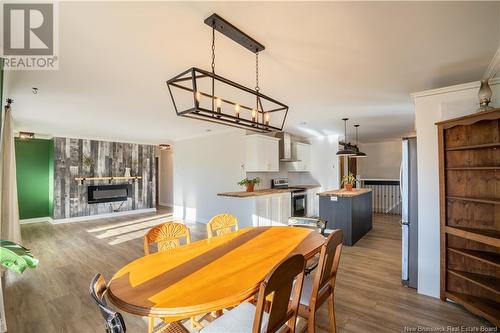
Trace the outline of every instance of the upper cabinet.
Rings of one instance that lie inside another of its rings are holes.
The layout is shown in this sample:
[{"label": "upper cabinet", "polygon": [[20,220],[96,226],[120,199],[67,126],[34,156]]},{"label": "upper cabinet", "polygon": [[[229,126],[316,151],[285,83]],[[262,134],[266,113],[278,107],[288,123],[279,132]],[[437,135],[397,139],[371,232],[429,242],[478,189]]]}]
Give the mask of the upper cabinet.
[{"label": "upper cabinet", "polygon": [[295,155],[298,161],[296,162],[291,162],[287,163],[288,171],[293,172],[305,172],[310,171],[310,144],[295,142],[292,147],[292,151],[295,151],[296,155]]},{"label": "upper cabinet", "polygon": [[279,138],[278,138],[257,134],[246,136],[246,155],[245,172],[279,172]]}]

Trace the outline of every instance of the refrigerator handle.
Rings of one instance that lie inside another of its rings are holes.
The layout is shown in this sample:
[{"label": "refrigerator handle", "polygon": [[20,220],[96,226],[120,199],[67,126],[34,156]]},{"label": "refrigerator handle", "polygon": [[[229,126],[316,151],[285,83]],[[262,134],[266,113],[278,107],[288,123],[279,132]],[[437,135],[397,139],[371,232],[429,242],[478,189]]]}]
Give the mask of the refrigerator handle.
[{"label": "refrigerator handle", "polygon": [[403,160],[402,160],[400,165],[399,180],[400,184],[399,185],[400,195],[402,198],[403,194]]}]

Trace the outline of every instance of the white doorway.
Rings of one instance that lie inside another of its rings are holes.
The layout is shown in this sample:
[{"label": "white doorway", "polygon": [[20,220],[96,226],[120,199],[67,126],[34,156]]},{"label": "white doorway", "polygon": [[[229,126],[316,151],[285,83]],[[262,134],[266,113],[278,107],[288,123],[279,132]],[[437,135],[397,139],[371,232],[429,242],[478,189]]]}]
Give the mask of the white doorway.
[{"label": "white doorway", "polygon": [[172,208],[173,204],[173,149],[171,145],[169,145],[169,148],[163,149],[158,148],[156,152],[155,157],[157,161],[157,206],[162,209],[166,207]]}]

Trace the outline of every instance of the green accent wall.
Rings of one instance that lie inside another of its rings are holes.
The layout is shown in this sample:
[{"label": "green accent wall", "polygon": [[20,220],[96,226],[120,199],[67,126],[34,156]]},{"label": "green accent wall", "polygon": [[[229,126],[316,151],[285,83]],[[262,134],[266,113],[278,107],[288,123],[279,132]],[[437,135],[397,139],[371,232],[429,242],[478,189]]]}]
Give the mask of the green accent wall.
[{"label": "green accent wall", "polygon": [[52,216],[53,208],[53,188],[54,154],[54,144],[53,140],[36,139],[26,140],[15,138],[17,184],[20,219],[25,219]]},{"label": "green accent wall", "polygon": [[0,58],[0,102],[1,100],[0,105],[3,105],[3,85],[4,77],[3,62],[3,58]]}]

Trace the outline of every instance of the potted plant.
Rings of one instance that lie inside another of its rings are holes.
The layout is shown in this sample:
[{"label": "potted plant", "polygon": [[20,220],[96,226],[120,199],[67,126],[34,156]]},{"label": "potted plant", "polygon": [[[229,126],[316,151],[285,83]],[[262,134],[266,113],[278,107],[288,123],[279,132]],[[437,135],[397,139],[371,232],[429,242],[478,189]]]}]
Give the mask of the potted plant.
[{"label": "potted plant", "polygon": [[343,176],[341,182],[343,186],[346,191],[352,191],[353,186],[356,181],[356,179],[354,175],[350,172],[348,174]]},{"label": "potted plant", "polygon": [[129,170],[129,176],[134,176],[134,177],[139,175],[139,171],[138,168],[139,164],[138,160],[133,160],[131,166],[131,174]]},{"label": "potted plant", "polygon": [[89,155],[84,155],[82,161],[83,165],[89,169],[89,176],[92,177],[94,176],[94,170],[95,162],[93,158]]},{"label": "potted plant", "polygon": [[21,274],[26,268],[35,268],[38,264],[38,260],[34,258],[30,250],[20,245],[10,241],[4,240],[0,240],[0,265],[6,268]]},{"label": "potted plant", "polygon": [[251,179],[245,178],[239,182],[238,181],[238,185],[242,186],[246,186],[246,191],[249,192],[253,192],[254,190],[255,185],[260,183],[261,181],[262,180],[258,177]]}]

